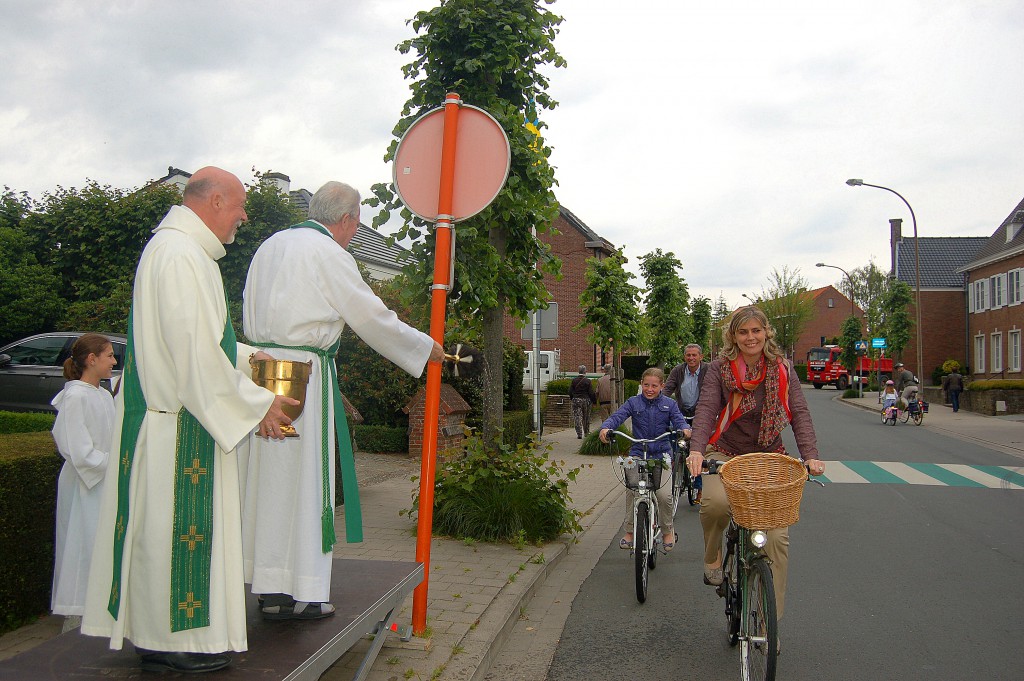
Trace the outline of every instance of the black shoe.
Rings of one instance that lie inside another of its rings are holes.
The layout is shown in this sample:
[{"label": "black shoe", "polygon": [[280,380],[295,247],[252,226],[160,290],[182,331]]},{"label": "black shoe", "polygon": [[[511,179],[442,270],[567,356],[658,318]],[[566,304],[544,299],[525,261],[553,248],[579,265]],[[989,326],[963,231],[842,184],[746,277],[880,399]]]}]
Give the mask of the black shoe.
[{"label": "black shoe", "polygon": [[261,609],[265,620],[305,620],[322,619],[334,615],[335,609],[333,605],[329,603],[298,602],[293,601],[285,605],[266,605]]},{"label": "black shoe", "polygon": [[153,671],[157,672],[172,671],[182,673],[200,673],[216,671],[227,667],[231,661],[228,655],[181,652],[168,652],[146,651],[137,648],[141,659],[141,668],[145,671]]}]

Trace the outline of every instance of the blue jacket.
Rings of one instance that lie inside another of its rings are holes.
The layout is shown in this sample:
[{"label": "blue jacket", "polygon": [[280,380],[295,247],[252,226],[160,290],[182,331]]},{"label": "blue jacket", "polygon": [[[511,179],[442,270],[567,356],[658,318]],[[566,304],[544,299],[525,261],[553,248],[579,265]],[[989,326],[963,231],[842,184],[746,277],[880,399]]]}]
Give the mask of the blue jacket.
[{"label": "blue jacket", "polygon": [[[630,398],[606,420],[601,424],[601,428],[616,429],[631,417],[633,437],[644,439],[654,438],[666,432],[673,426],[678,430],[688,427],[676,401],[671,397],[660,395],[650,401],[642,395],[637,395]],[[648,454],[662,454],[671,451],[670,437],[649,445]],[[642,457],[643,453],[641,445],[634,443],[629,450],[632,455]]]}]

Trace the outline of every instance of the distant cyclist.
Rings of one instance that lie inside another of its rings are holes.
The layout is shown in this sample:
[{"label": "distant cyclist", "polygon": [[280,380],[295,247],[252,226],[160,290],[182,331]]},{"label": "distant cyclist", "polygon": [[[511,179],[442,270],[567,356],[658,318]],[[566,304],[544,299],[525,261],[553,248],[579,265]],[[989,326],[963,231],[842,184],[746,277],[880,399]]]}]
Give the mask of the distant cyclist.
[{"label": "distant cyclist", "polygon": [[[702,347],[698,344],[690,343],[684,349],[684,362],[674,367],[671,371],[665,385],[663,393],[675,399],[688,424],[692,424],[697,404],[707,371],[710,363],[703,361]],[[694,479],[694,487],[696,491],[696,502],[700,503],[702,496],[702,481],[700,475]]]}]

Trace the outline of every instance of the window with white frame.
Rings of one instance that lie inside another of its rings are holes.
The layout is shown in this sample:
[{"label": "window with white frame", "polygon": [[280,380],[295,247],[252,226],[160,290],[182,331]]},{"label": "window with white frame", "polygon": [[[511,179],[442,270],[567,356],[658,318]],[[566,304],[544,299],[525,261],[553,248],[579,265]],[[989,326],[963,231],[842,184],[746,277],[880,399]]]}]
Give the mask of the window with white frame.
[{"label": "window with white frame", "polygon": [[1008,332],[1008,370],[1011,372],[1021,372],[1021,330],[1017,329]]},{"label": "window with white frame", "polygon": [[975,312],[984,312],[987,308],[988,279],[984,279],[973,282],[973,307]]},{"label": "window with white frame", "polygon": [[975,337],[974,350],[974,373],[985,373],[985,338],[982,334]]},{"label": "window with white frame", "polygon": [[991,309],[996,309],[1005,306],[1006,302],[1006,273],[991,276],[989,279],[990,283],[990,294],[989,301]]},{"label": "window with white frame", "polygon": [[835,306],[834,298],[828,298],[827,301],[827,307],[830,308],[834,308]]},{"label": "window with white frame", "polygon": [[1014,269],[1007,272],[1007,297],[1008,305],[1016,305],[1021,303],[1024,292],[1021,285],[1022,273],[1023,269]]},{"label": "window with white frame", "polygon": [[1003,364],[1002,360],[1003,356],[1002,350],[1003,336],[1002,332],[996,332],[991,334],[991,353],[990,360],[992,373],[1002,372],[1003,368]]}]

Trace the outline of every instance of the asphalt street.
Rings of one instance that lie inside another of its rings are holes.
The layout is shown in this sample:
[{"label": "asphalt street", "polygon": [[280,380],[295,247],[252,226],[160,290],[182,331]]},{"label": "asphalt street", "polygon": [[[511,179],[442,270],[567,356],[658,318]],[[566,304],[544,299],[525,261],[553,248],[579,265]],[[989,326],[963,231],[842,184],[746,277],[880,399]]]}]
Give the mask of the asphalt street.
[{"label": "asphalt street", "polygon": [[[1024,491],[970,486],[954,482],[950,486],[882,483],[809,485],[804,492],[800,523],[791,529],[790,578],[785,617],[780,626],[783,651],[779,661],[779,679],[900,679],[1022,679],[1016,652],[1024,633],[1019,607],[1024,600]],[[671,555],[661,557],[652,573],[648,601],[641,605],[635,598],[632,561],[613,539],[575,599],[547,676],[552,681],[652,678],[715,680],[738,678],[738,651],[726,644],[724,603],[701,579],[700,527],[696,509],[683,506],[675,519],[682,541]],[[877,415],[833,402],[835,390],[804,390],[810,404],[823,459],[850,462],[892,462],[986,466],[1020,466],[1021,459],[928,429],[911,424],[882,425]]]}]

